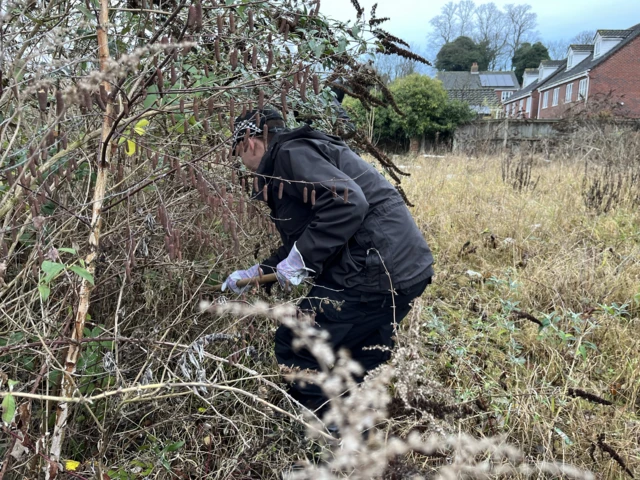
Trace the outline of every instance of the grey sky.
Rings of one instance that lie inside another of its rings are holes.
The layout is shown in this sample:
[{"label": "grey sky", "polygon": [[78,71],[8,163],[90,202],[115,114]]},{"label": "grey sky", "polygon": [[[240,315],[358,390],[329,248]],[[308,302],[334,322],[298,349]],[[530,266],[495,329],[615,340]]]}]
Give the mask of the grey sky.
[{"label": "grey sky", "polygon": [[[538,29],[541,39],[550,41],[570,38],[579,32],[585,30],[608,29],[625,29],[640,22],[640,0],[494,0],[499,7],[507,3],[529,3],[538,15]],[[381,26],[390,32],[412,43],[416,43],[423,49],[427,49],[426,37],[430,27],[429,19],[440,13],[440,8],[450,0],[378,0],[377,17],[391,17],[390,21]],[[345,21],[355,19],[355,10],[349,0],[321,0],[321,11],[331,17]],[[359,0],[360,5],[364,8],[367,16],[376,0]],[[477,4],[488,3],[488,0],[476,0]]]}]

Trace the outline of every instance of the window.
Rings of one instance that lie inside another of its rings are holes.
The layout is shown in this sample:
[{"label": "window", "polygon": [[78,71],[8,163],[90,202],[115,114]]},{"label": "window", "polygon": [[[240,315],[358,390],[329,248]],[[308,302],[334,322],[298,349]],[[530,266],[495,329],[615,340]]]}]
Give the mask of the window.
[{"label": "window", "polygon": [[598,57],[600,55],[601,47],[601,43],[599,40],[595,42],[594,49],[594,57]]},{"label": "window", "polygon": [[521,99],[519,102],[519,114],[521,115],[524,109],[524,99]]},{"label": "window", "polygon": [[570,50],[567,61],[567,70],[571,69],[573,65],[573,50]]},{"label": "window", "polygon": [[543,99],[542,108],[544,109],[548,107],[548,96],[549,92],[547,91],[545,91],[543,95]]},{"label": "window", "polygon": [[579,85],[578,100],[582,100],[586,99],[587,93],[587,78],[580,80]]},{"label": "window", "polygon": [[566,85],[565,102],[565,103],[569,103],[572,102],[572,95],[573,87],[573,83],[570,83]]},{"label": "window", "polygon": [[528,117],[530,117],[531,114],[532,98],[530,97],[527,98],[526,108],[526,112]]},{"label": "window", "polygon": [[559,102],[559,96],[560,88],[558,87],[553,90],[553,95],[552,106],[557,106]]},{"label": "window", "polygon": [[501,99],[503,102],[505,101],[512,96],[513,92],[511,91],[502,91],[501,94]]}]

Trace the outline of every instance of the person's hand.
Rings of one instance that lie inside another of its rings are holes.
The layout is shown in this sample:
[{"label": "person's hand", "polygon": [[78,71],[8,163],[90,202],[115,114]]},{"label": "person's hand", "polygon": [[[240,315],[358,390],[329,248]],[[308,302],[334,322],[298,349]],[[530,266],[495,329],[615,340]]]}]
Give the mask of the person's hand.
[{"label": "person's hand", "polygon": [[237,294],[241,294],[248,290],[251,286],[251,284],[247,285],[243,287],[239,287],[235,284],[240,280],[254,278],[260,276],[260,271],[259,264],[257,264],[246,270],[239,270],[235,271],[229,275],[221,287],[221,291],[225,291],[228,287],[232,291]]},{"label": "person's hand", "polygon": [[298,286],[307,278],[309,278],[309,272],[313,272],[313,270],[307,268],[301,255],[294,242],[294,245],[287,258],[280,262],[276,267],[276,275],[280,284],[285,288],[291,285]]}]

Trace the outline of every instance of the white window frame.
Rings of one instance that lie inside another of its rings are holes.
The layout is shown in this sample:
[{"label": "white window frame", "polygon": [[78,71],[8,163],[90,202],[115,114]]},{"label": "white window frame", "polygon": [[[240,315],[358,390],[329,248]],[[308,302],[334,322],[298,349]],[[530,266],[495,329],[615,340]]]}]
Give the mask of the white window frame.
[{"label": "white window frame", "polygon": [[559,103],[559,97],[560,87],[556,87],[553,91],[552,106],[557,106]]},{"label": "white window frame", "polygon": [[594,49],[594,58],[600,56],[601,46],[601,42],[602,41],[598,40],[595,42]]},{"label": "white window frame", "polygon": [[571,49],[567,60],[567,70],[571,69],[573,65],[573,56],[574,58],[573,52]]},{"label": "white window frame", "polygon": [[545,91],[543,94],[542,108],[544,109],[548,108],[548,91]]},{"label": "white window frame", "polygon": [[513,92],[511,91],[502,91],[501,94],[501,99],[503,102],[510,98],[512,96]]},{"label": "white window frame", "polygon": [[587,90],[587,78],[583,78],[585,79],[581,79],[579,83],[578,100],[586,100]]},{"label": "white window frame", "polygon": [[532,98],[533,97],[529,96],[526,101],[526,113],[529,118],[531,116]]},{"label": "white window frame", "polygon": [[573,100],[573,81],[565,86],[565,103],[571,103]]}]

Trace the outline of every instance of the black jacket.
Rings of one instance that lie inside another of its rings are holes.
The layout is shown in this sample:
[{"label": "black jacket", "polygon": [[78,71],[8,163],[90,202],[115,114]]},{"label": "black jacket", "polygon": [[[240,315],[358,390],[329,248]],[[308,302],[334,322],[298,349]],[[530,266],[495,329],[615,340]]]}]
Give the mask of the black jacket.
[{"label": "black jacket", "polygon": [[[295,242],[308,268],[314,270],[315,283],[352,289],[363,292],[388,292],[391,282],[396,289],[407,288],[433,275],[433,257],[427,244],[397,190],[371,165],[362,159],[337,137],[325,135],[307,126],[277,135],[271,143],[257,170],[259,190],[253,193],[261,199],[263,187],[267,184],[267,200],[273,219],[282,239],[283,246],[261,264],[273,268],[288,255]],[[315,190],[315,201],[312,205],[312,190]],[[345,202],[345,189],[348,194]]]}]

